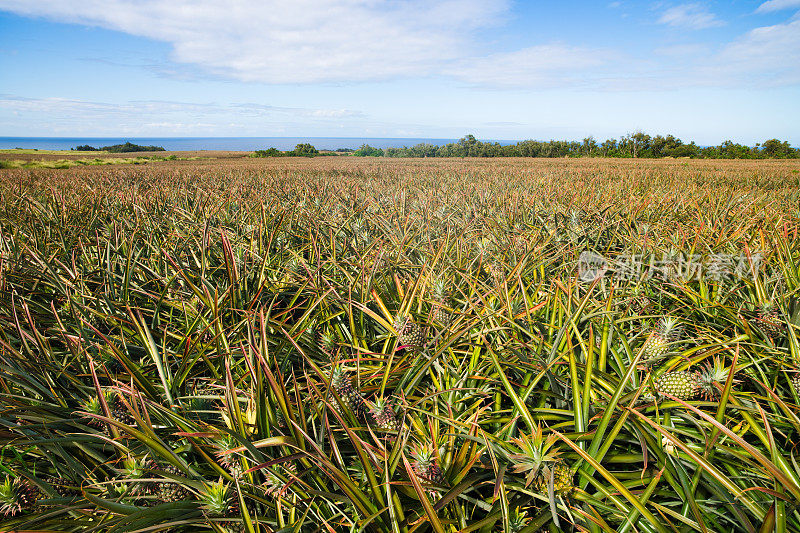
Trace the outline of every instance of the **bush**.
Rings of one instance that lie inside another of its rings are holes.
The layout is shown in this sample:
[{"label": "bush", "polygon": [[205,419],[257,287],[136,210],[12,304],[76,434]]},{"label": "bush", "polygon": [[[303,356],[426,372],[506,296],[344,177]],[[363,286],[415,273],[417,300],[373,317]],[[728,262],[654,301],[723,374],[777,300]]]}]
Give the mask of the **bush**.
[{"label": "bush", "polygon": [[379,148],[372,147],[364,143],[360,148],[353,153],[353,155],[363,157],[380,157],[384,156],[384,151]]},{"label": "bush", "polygon": [[76,147],[71,150],[80,151],[98,151],[101,149],[88,145],[80,145]]},{"label": "bush", "polygon": [[280,157],[285,154],[276,148],[272,147],[265,150],[257,150],[250,155],[250,157],[258,158],[267,157]]},{"label": "bush", "polygon": [[306,143],[300,143],[302,144],[297,144],[294,150],[287,153],[287,155],[291,156],[295,156],[312,157],[320,153],[312,144]]}]

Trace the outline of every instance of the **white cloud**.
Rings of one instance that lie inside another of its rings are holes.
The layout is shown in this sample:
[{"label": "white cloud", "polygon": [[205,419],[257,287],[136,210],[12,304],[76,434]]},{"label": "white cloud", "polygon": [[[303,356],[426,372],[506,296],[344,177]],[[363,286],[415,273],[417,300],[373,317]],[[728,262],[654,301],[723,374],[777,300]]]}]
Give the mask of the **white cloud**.
[{"label": "white cloud", "polygon": [[703,5],[695,3],[688,3],[675,6],[666,10],[658,20],[659,24],[665,24],[674,27],[691,29],[696,30],[721,26],[725,24],[720,20]]},{"label": "white cloud", "polygon": [[763,85],[784,85],[800,83],[800,19],[794,19],[786,23],[756,28],[726,46],[717,57],[717,70],[725,72],[734,80],[755,81]]},{"label": "white cloud", "polygon": [[134,120],[144,125],[176,123],[159,119],[167,117],[187,118],[205,118],[218,117],[220,121],[234,119],[296,120],[300,119],[315,120],[342,119],[346,118],[355,119],[366,118],[365,114],[360,111],[348,109],[314,109],[294,107],[284,107],[252,103],[229,104],[178,102],[159,100],[146,100],[122,103],[96,102],[63,98],[29,98],[21,96],[0,94],[0,109],[15,113],[21,113],[57,116],[63,119],[83,119],[87,122],[115,120]]},{"label": "white cloud", "polygon": [[544,45],[535,46],[512,52],[493,54],[485,57],[466,59],[443,71],[449,75],[473,85],[508,88],[523,87],[547,88],[567,85],[571,86],[591,84],[593,79],[600,73],[598,67],[606,65],[615,54],[605,50],[580,47],[573,47],[556,43]]},{"label": "white cloud", "polygon": [[800,0],[768,0],[760,5],[756,10],[757,13],[764,13],[787,9],[800,8]]},{"label": "white cloud", "polygon": [[509,0],[242,0],[221,2],[213,0],[0,0],[0,8],[20,14],[107,28],[172,44],[174,61],[199,65],[212,73],[240,80],[270,83],[306,83],[366,81],[433,74],[443,62],[462,57],[475,30],[490,26],[507,10]]},{"label": "white cloud", "polygon": [[[655,48],[610,49],[559,43],[534,44],[523,49],[492,54],[479,39],[479,33],[507,14],[511,0],[233,0],[227,2],[201,0],[0,0],[0,10],[107,28],[171,44],[175,69],[196,73],[195,66],[229,79],[276,84],[340,83],[441,76],[474,87],[513,89],[569,88],[616,91],[669,90],[688,87],[756,87],[800,84],[800,20],[796,17],[781,24],[754,29],[728,44],[665,43]],[[114,104],[47,99],[8,102],[0,97],[0,105],[20,113],[24,107],[50,107],[53,112],[110,116],[125,115],[134,123],[138,113],[149,114],[148,123],[187,123],[183,116],[229,116],[235,120],[275,119],[315,122],[365,118],[361,111],[345,109],[299,109],[251,103],[226,105],[153,102]],[[658,22],[675,27],[698,29],[724,24],[700,3],[686,3],[664,10]],[[759,10],[800,4],[800,0],[769,0]],[[157,113],[173,114],[172,118],[158,119]]]}]

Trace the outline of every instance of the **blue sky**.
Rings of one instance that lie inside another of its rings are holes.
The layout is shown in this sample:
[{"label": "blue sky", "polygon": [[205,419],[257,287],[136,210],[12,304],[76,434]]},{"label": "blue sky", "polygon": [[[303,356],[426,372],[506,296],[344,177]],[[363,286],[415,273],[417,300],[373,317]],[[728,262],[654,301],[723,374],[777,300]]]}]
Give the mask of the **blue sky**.
[{"label": "blue sky", "polygon": [[775,137],[800,145],[800,0],[697,2],[442,0],[300,0],[276,2],[252,0],[0,0],[0,136],[280,136],[459,137],[467,133],[494,139],[617,137],[637,130],[673,135],[713,145],[727,139],[750,144]]}]

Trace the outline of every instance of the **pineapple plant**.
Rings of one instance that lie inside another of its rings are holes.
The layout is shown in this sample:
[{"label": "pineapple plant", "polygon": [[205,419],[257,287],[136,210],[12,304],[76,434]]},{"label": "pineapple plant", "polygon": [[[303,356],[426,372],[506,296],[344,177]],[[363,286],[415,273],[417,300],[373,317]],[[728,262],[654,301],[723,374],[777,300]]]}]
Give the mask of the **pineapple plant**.
[{"label": "pineapple plant", "polygon": [[505,279],[505,271],[501,261],[494,260],[485,264],[485,268],[488,275],[491,277],[495,284],[500,285]]},{"label": "pineapple plant", "polygon": [[[111,418],[126,425],[135,427],[136,423],[135,418],[126,410],[121,405],[115,392],[110,390],[104,390],[103,393],[106,404],[109,408]],[[99,397],[95,396],[83,401],[82,410],[92,415],[105,416]],[[96,429],[101,429],[106,436],[110,436],[110,431],[107,423],[93,416],[87,417],[87,424]]]},{"label": "pineapple plant", "polygon": [[644,362],[649,365],[657,361],[667,355],[674,344],[681,338],[683,330],[682,324],[675,317],[669,316],[660,319],[656,325],[651,331],[644,344]]},{"label": "pineapple plant", "polygon": [[222,526],[228,531],[234,533],[239,533],[245,531],[245,526],[243,521],[235,520],[218,520],[221,518],[237,518],[241,516],[241,505],[238,492],[235,488],[228,485],[221,480],[206,486],[200,495],[201,509],[208,519],[210,519]]},{"label": "pineapple plant", "polygon": [[318,349],[330,359],[334,356],[337,346],[336,338],[328,329],[316,328],[314,332],[315,343],[316,343]]},{"label": "pineapple plant", "polygon": [[786,334],[787,330],[786,324],[780,319],[778,307],[771,302],[767,302],[758,306],[757,314],[754,320],[759,328],[769,337],[774,341]]},{"label": "pineapple plant", "polygon": [[[705,365],[700,371],[687,370],[668,372],[659,377],[654,384],[655,390],[660,394],[668,394],[683,400],[690,400],[700,396],[708,402],[718,397],[722,386],[727,382],[731,369],[725,367],[720,359],[715,359],[713,363]],[[739,382],[734,379],[734,383]]]},{"label": "pineapple plant", "polygon": [[275,466],[273,471],[267,470],[265,476],[265,480],[262,486],[267,494],[274,498],[280,497],[287,487],[287,483],[278,474],[278,472],[289,479],[296,473],[296,465],[292,462],[287,462],[279,466]]},{"label": "pineapple plant", "polygon": [[451,314],[447,309],[450,297],[450,292],[445,281],[442,279],[437,279],[434,283],[432,291],[432,295],[434,303],[431,313],[431,319],[433,323],[443,326],[448,326],[451,320]]},{"label": "pineapple plant", "polygon": [[399,422],[392,407],[386,398],[378,398],[371,404],[370,413],[376,425],[382,429],[393,430],[399,430]]},{"label": "pineapple plant", "polygon": [[414,474],[422,481],[439,484],[443,483],[444,479],[444,475],[437,461],[435,447],[431,444],[414,443],[411,448],[412,463],[411,463]]},{"label": "pineapple plant", "polygon": [[[331,386],[343,401],[357,417],[364,418],[368,411],[365,401],[360,391],[352,386],[349,374],[340,365],[333,369],[331,376]],[[332,398],[332,403],[337,412],[342,413],[337,402]]]},{"label": "pineapple plant", "polygon": [[220,465],[226,470],[235,478],[241,475],[242,469],[237,453],[232,453],[232,450],[236,449],[239,445],[235,438],[229,434],[223,434],[220,438],[215,441],[216,450],[215,455]]},{"label": "pineapple plant", "polygon": [[397,333],[398,341],[398,347],[402,347],[413,350],[423,347],[425,343],[426,337],[421,327],[408,316],[402,316],[398,315],[393,324],[393,327]]},{"label": "pineapple plant", "polygon": [[512,441],[518,451],[508,456],[514,464],[513,469],[514,473],[525,473],[525,487],[533,485],[538,492],[546,494],[552,480],[554,492],[562,495],[570,492],[573,488],[571,470],[565,465],[560,457],[560,451],[554,446],[557,438],[553,433],[545,438],[540,424],[530,436],[523,434],[518,438],[512,438]]},{"label": "pineapple plant", "polygon": [[25,478],[19,477],[14,478],[6,477],[4,482],[0,486],[0,517],[4,517],[8,518],[34,510],[40,493],[38,487],[33,483]]}]

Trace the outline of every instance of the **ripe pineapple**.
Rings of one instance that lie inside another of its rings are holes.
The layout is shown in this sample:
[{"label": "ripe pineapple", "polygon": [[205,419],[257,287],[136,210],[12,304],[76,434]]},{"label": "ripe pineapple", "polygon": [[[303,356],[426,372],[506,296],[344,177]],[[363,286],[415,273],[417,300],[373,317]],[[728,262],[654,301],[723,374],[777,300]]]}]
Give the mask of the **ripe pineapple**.
[{"label": "ripe pineapple", "polygon": [[772,302],[767,302],[759,306],[756,318],[754,320],[759,328],[774,341],[786,333],[787,329],[786,324],[780,320],[779,311]]},{"label": "ripe pineapple", "polygon": [[404,347],[413,350],[421,348],[425,343],[426,338],[422,328],[409,317],[398,315],[393,324],[393,328],[397,331],[398,339],[398,347]]},{"label": "ripe pineapple", "polygon": [[412,460],[412,468],[415,474],[420,480],[438,484],[444,483],[444,476],[442,470],[437,464],[436,451],[433,445],[428,445],[416,443],[412,446],[411,452]]},{"label": "ripe pineapple", "polygon": [[663,317],[652,330],[645,342],[644,349],[644,362],[650,364],[664,357],[669,351],[672,345],[681,338],[683,327],[676,317]]},{"label": "ripe pineapple", "polygon": [[382,429],[397,430],[399,429],[399,422],[396,417],[394,410],[385,398],[377,398],[371,407],[370,412],[376,424]]},{"label": "ripe pineapple", "polygon": [[31,511],[36,507],[40,492],[37,486],[27,479],[20,477],[13,479],[7,476],[5,480],[0,486],[0,516],[5,517],[12,517],[16,515]]},{"label": "ripe pineapple", "polygon": [[[351,383],[349,375],[341,366],[337,366],[333,370],[331,377],[331,385],[342,400],[351,410],[357,417],[364,418],[368,411],[365,401],[360,391],[354,388]],[[332,398],[333,407],[341,414],[342,414],[337,403]]]}]

